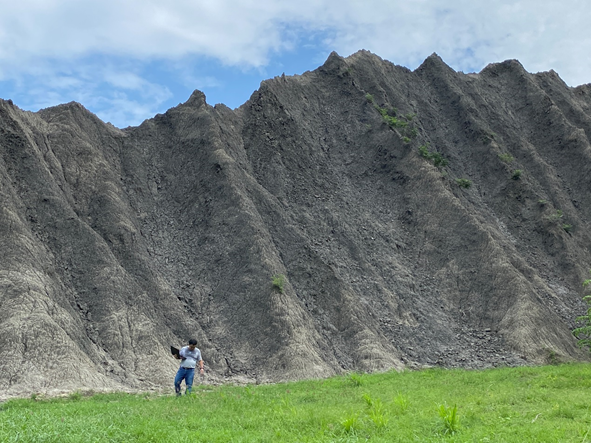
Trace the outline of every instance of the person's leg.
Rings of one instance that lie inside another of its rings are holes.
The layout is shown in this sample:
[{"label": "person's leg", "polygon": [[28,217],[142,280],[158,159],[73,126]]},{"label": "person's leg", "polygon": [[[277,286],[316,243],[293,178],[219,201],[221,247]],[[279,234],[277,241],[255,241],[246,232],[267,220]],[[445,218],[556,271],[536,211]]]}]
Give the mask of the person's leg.
[{"label": "person's leg", "polygon": [[192,389],[193,379],[194,379],[195,369],[188,369],[187,372],[185,379],[186,387],[186,394],[190,394]]},{"label": "person's leg", "polygon": [[187,371],[183,368],[179,368],[175,377],[174,384],[175,388],[175,392],[177,395],[181,395],[181,384],[183,380],[185,377],[185,371]]}]

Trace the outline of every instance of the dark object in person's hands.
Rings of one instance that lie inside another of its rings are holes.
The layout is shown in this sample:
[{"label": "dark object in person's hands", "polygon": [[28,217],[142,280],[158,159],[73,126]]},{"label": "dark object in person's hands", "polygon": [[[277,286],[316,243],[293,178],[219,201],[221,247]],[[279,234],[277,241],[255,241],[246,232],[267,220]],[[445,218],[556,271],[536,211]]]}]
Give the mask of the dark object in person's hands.
[{"label": "dark object in person's hands", "polygon": [[171,349],[171,353],[175,358],[180,359],[180,357],[179,352],[180,352],[178,348],[171,346],[170,349]]}]

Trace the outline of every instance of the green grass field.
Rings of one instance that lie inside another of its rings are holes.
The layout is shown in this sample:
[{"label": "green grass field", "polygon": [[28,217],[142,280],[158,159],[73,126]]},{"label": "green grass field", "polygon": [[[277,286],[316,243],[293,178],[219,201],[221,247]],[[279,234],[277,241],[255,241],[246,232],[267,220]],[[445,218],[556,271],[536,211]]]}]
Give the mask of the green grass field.
[{"label": "green grass field", "polygon": [[82,395],[78,393],[62,399],[28,399],[12,400],[0,405],[0,442],[378,442],[591,442],[591,364],[567,364],[556,366],[505,368],[477,371],[434,369],[376,374],[354,374],[328,379],[269,385],[245,386],[195,386],[193,395],[178,398],[174,396],[111,394]]}]

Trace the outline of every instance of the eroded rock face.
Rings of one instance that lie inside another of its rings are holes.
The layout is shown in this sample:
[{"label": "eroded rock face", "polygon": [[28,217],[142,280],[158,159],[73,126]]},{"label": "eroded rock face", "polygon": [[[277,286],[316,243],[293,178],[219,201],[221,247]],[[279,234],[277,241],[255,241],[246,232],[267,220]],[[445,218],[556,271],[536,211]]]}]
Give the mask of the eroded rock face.
[{"label": "eroded rock face", "polygon": [[[168,346],[197,338],[212,380],[233,377],[256,382],[327,376],[347,370],[369,371],[432,364],[469,367],[543,363],[549,358],[584,359],[570,333],[575,317],[583,312],[580,284],[591,264],[588,247],[591,215],[591,90],[588,85],[570,89],[554,72],[531,75],[515,60],[491,65],[478,74],[456,73],[433,54],[414,73],[363,51],[344,59],[333,53],[322,67],[305,75],[267,80],[240,109],[208,105],[198,90],[186,102],[136,127],[118,130],[73,102],[31,114],[0,100],[0,391],[5,396],[79,389],[144,389],[171,385],[177,362],[169,356]],[[270,280],[275,273],[287,276],[283,293],[273,288]],[[459,187],[456,179],[469,180],[469,188]]]}]

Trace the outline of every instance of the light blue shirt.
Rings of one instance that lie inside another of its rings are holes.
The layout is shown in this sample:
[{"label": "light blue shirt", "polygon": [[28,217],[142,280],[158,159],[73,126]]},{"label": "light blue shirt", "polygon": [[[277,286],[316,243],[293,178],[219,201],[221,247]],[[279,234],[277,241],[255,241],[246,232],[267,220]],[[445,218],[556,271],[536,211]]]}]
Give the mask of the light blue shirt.
[{"label": "light blue shirt", "polygon": [[200,349],[196,348],[192,351],[190,350],[188,346],[184,346],[179,352],[180,357],[185,359],[181,363],[180,367],[184,368],[193,369],[196,367],[197,363],[202,360]]}]

